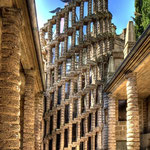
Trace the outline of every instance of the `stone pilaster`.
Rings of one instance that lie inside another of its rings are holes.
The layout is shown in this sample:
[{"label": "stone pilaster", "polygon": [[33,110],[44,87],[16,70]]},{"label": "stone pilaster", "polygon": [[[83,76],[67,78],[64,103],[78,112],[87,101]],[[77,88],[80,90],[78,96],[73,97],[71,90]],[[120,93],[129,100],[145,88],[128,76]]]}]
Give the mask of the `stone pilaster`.
[{"label": "stone pilaster", "polygon": [[35,150],[41,150],[41,146],[43,138],[42,133],[41,135],[42,131],[42,127],[41,129],[42,124],[43,108],[43,94],[41,93],[37,93],[35,97]]},{"label": "stone pilaster", "polygon": [[84,2],[81,2],[80,7],[80,20],[84,19],[83,18],[84,10]]},{"label": "stone pilaster", "polygon": [[42,49],[45,45],[45,38],[44,40],[45,33],[43,29],[40,29],[40,34],[39,32],[40,36],[40,41]]},{"label": "stone pilaster", "polygon": [[106,114],[107,115],[106,113],[108,109],[108,98],[105,92],[103,95],[104,105],[103,103],[103,107],[102,110],[103,108],[102,115],[103,126],[102,135],[102,146],[104,150],[108,149],[108,120],[106,120],[107,118]]},{"label": "stone pilaster", "polygon": [[19,35],[21,24],[21,14],[20,9],[12,8],[0,8],[1,14],[0,19],[1,23],[0,28],[1,26],[1,32],[0,59],[0,148],[1,150],[6,149],[12,149],[19,150],[20,148],[20,117],[19,119],[20,113],[20,84],[21,86],[20,77],[20,56],[21,52],[20,45]]},{"label": "stone pilaster", "polygon": [[108,150],[116,150],[116,105],[115,98],[111,95],[113,94],[109,94],[109,98],[108,111]]},{"label": "stone pilaster", "polygon": [[50,42],[52,39],[52,23],[49,23],[48,28],[48,41]]},{"label": "stone pilaster", "polygon": [[140,148],[140,137],[138,136],[140,136],[139,132],[140,134],[139,127],[139,114],[138,97],[136,81],[136,75],[133,73],[128,73],[130,74],[126,75],[127,81],[126,87],[127,91],[127,150],[139,150]]},{"label": "stone pilaster", "polygon": [[60,17],[59,16],[55,17],[57,18],[56,21],[56,35],[58,36],[60,32]]},{"label": "stone pilaster", "polygon": [[23,134],[23,150],[28,150],[26,149],[35,150],[35,135],[34,131],[35,117],[35,95],[34,91],[35,85],[35,71],[33,70],[25,70],[25,75],[26,81],[25,86],[25,90],[24,107],[24,117]]}]

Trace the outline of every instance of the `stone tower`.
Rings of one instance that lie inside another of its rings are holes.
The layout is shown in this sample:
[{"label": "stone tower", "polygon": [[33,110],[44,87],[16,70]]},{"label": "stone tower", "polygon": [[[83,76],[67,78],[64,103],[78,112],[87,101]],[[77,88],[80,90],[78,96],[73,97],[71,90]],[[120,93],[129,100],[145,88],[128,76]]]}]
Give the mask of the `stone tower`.
[{"label": "stone tower", "polygon": [[103,87],[107,80],[108,65],[108,63],[113,61],[108,58],[114,59],[112,51],[114,47],[114,33],[111,32],[112,27],[111,22],[112,16],[108,9],[108,0],[77,0],[69,3],[68,5],[49,20],[40,31],[42,50],[45,57],[45,65],[47,89],[45,96],[45,106],[44,121],[45,125],[44,140],[44,150],[56,150],[60,149],[73,150],[90,150],[106,148],[107,146],[107,136],[105,130],[107,131],[107,126],[102,126],[106,120],[103,116],[105,112],[102,99],[103,95],[102,91]]}]

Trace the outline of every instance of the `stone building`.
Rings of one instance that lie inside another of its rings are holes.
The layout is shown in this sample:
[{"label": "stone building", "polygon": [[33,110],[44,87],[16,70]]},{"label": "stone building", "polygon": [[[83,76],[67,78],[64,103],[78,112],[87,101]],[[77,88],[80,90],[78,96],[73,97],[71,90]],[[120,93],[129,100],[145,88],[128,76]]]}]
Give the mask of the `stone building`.
[{"label": "stone building", "polygon": [[149,68],[150,60],[150,25],[146,30],[141,36],[139,40],[135,44],[134,28],[133,23],[129,22],[127,29],[125,44],[124,55],[125,59],[124,60],[117,70],[108,84],[104,87],[104,92],[107,93],[104,99],[104,103],[106,103],[106,107],[104,111],[108,112],[104,119],[108,119],[106,123],[108,127],[108,141],[107,143],[108,149],[115,150],[140,150],[138,149],[145,150],[150,150],[150,86],[149,88],[150,80],[150,66]]},{"label": "stone building", "polygon": [[49,20],[40,31],[40,37],[42,50],[45,60],[46,84],[44,119],[44,150],[55,150],[62,149],[71,150],[90,150],[106,148],[107,150],[107,142],[108,138],[107,133],[108,126],[104,124],[104,112],[103,95],[102,91],[104,86],[111,77],[124,58],[123,52],[125,41],[125,29],[121,35],[116,35],[115,31],[116,27],[111,23],[112,15],[108,10],[108,0],[102,0],[96,1],[94,0],[76,0],[78,1],[73,1]]},{"label": "stone building", "polygon": [[35,0],[0,0],[0,100],[0,150],[85,150],[127,150],[145,150],[150,148],[150,90],[149,86],[150,82],[150,71],[149,67],[150,59],[150,25],[137,42],[135,41],[134,26],[132,21],[129,22],[127,28],[118,36],[115,31],[116,27],[111,23],[112,15],[108,9],[108,0],[80,0],[72,1],[56,14],[53,18],[48,21],[40,31],[39,37],[36,15]]},{"label": "stone building", "polygon": [[35,149],[39,150],[42,144],[42,135],[43,97],[43,92],[45,87],[44,74],[40,45],[36,15],[34,0],[0,0],[0,150],[35,150]]}]

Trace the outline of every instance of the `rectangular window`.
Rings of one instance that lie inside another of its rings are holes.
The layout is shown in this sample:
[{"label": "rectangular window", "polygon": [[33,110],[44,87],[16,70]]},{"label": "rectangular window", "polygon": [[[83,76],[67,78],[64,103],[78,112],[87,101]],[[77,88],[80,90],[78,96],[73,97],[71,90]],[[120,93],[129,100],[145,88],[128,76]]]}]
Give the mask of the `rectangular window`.
[{"label": "rectangular window", "polygon": [[71,59],[72,58],[66,60],[66,74],[70,73],[71,69]]},{"label": "rectangular window", "polygon": [[84,142],[80,142],[80,150],[84,150]]},{"label": "rectangular window", "polygon": [[84,47],[83,52],[82,62],[84,65],[87,64],[87,48],[85,48]]},{"label": "rectangular window", "polygon": [[82,75],[82,89],[86,88],[85,87],[85,75]]},{"label": "rectangular window", "polygon": [[87,40],[87,25],[84,25],[83,28],[83,40]]},{"label": "rectangular window", "polygon": [[56,25],[55,23],[52,27],[52,40],[55,40],[56,36]]},{"label": "rectangular window", "polygon": [[59,64],[58,67],[58,80],[61,80],[62,74],[62,64]]},{"label": "rectangular window", "polygon": [[52,134],[53,126],[53,116],[50,116],[50,129],[49,133]]},{"label": "rectangular window", "polygon": [[118,121],[126,121],[126,112],[127,104],[127,100],[119,100],[118,103],[119,110],[118,115]]},{"label": "rectangular window", "polygon": [[94,36],[94,24],[95,23],[91,22],[90,27],[91,36]]},{"label": "rectangular window", "polygon": [[83,117],[80,124],[80,137],[83,137],[85,133],[84,126],[85,119]]},{"label": "rectangular window", "polygon": [[93,15],[93,6],[94,0],[92,0],[91,3],[91,12]]},{"label": "rectangular window", "polygon": [[58,97],[57,104],[60,105],[61,103],[62,90],[62,86],[58,87]]},{"label": "rectangular window", "polygon": [[64,42],[60,42],[59,45],[59,57],[61,57],[63,55],[64,51]]},{"label": "rectangular window", "polygon": [[51,63],[54,64],[55,60],[55,47],[52,48],[51,56],[52,58],[51,59]]},{"label": "rectangular window", "polygon": [[72,147],[72,150],[76,150],[76,147]]},{"label": "rectangular window", "polygon": [[77,117],[77,112],[78,106],[77,108],[78,104],[78,102],[79,101],[75,100],[73,102],[73,119]]},{"label": "rectangular window", "polygon": [[85,96],[86,95],[82,96],[81,101],[81,113],[85,112]]},{"label": "rectangular window", "polygon": [[104,109],[104,116],[105,114],[104,119],[104,123],[107,124],[108,122],[108,109]]},{"label": "rectangular window", "polygon": [[95,138],[95,150],[97,150],[98,146],[97,144],[98,138],[98,133],[96,133]]},{"label": "rectangular window", "polygon": [[60,33],[64,33],[64,18],[61,18],[60,21]]},{"label": "rectangular window", "polygon": [[88,137],[88,150],[91,150],[91,137]]},{"label": "rectangular window", "polygon": [[92,70],[90,68],[90,78],[89,76],[90,80],[90,84],[92,84]]},{"label": "rectangular window", "polygon": [[80,21],[80,6],[77,6],[76,9],[76,22]]},{"label": "rectangular window", "polygon": [[78,69],[79,67],[79,54],[77,53],[75,53],[75,69]]},{"label": "rectangular window", "polygon": [[88,14],[88,2],[84,2],[84,16],[85,18]]},{"label": "rectangular window", "polygon": [[56,150],[60,150],[60,146],[61,138],[61,134],[57,134],[56,137]]},{"label": "rectangular window", "polygon": [[79,30],[76,30],[76,34],[75,38],[76,36],[75,41],[75,45],[79,45]]},{"label": "rectangular window", "polygon": [[68,50],[67,48],[68,52],[71,48],[72,44],[72,36],[68,36]]},{"label": "rectangular window", "polygon": [[99,126],[98,125],[98,111],[96,111],[95,114],[95,127]]},{"label": "rectangular window", "polygon": [[72,124],[72,142],[76,142],[77,138],[77,124]]},{"label": "rectangular window", "polygon": [[88,119],[88,132],[92,131],[91,130],[92,122],[92,114],[90,112]]},{"label": "rectangular window", "polygon": [[74,85],[74,93],[77,93],[78,91],[78,82],[75,82]]},{"label": "rectangular window", "polygon": [[49,150],[52,150],[53,146],[53,142],[52,138],[49,142]]},{"label": "rectangular window", "polygon": [[70,10],[68,18],[68,26],[69,28],[72,27],[72,12]]},{"label": "rectangular window", "polygon": [[65,105],[65,114],[64,119],[65,117],[65,123],[68,123],[69,121],[69,105]]},{"label": "rectangular window", "polygon": [[54,105],[54,92],[52,93],[50,93],[50,109],[51,111]]},{"label": "rectangular window", "polygon": [[71,81],[65,83],[65,99],[69,99],[70,91],[70,82]]},{"label": "rectangular window", "polygon": [[64,134],[64,147],[68,147],[68,129],[65,129]]},{"label": "rectangular window", "polygon": [[61,119],[61,110],[58,110],[57,113],[57,129],[60,129]]}]

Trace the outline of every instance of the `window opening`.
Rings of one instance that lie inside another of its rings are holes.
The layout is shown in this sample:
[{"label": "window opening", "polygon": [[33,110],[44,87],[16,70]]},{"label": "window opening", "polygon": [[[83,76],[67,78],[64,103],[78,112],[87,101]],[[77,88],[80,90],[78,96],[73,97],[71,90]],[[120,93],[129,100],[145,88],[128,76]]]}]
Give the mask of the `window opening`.
[{"label": "window opening", "polygon": [[66,60],[66,74],[70,73],[71,69],[71,58],[70,58]]},{"label": "window opening", "polygon": [[53,126],[53,116],[50,116],[50,129],[49,133],[52,134]]},{"label": "window opening", "polygon": [[72,36],[68,36],[68,50],[67,48],[68,52],[71,48],[72,44]]},{"label": "window opening", "polygon": [[71,81],[65,83],[65,99],[69,99],[70,91],[70,82]]},{"label": "window opening", "polygon": [[64,33],[64,18],[61,18],[60,23],[60,33]]},{"label": "window opening", "polygon": [[70,10],[68,18],[68,27],[72,27],[72,12]]},{"label": "window opening", "polygon": [[88,14],[88,2],[84,2],[84,16],[85,18]]},{"label": "window opening", "polygon": [[58,87],[58,99],[57,104],[60,105],[61,103],[62,90],[62,86]]},{"label": "window opening", "polygon": [[80,137],[83,137],[85,133],[84,126],[85,119],[83,117],[80,124]]},{"label": "window opening", "polygon": [[60,146],[61,138],[61,134],[57,134],[56,137],[56,150],[60,150]]},{"label": "window opening", "polygon": [[88,132],[92,131],[91,130],[92,120],[91,122],[92,118],[92,114],[90,112],[88,119]]},{"label": "window opening", "polygon": [[60,42],[59,45],[59,57],[61,57],[63,55],[64,51],[64,42]]},{"label": "window opening", "polygon": [[73,119],[77,117],[77,112],[78,106],[78,102],[79,101],[75,100],[73,102]]},{"label": "window opening", "polygon": [[69,105],[65,105],[65,114],[64,119],[65,117],[65,123],[68,123],[69,121]]},{"label": "window opening", "polygon": [[72,124],[72,142],[76,142],[77,138],[77,124]]},{"label": "window opening", "polygon": [[119,109],[118,116],[118,121],[126,121],[126,115],[127,101],[125,100],[119,100],[118,103],[119,107],[118,105]]},{"label": "window opening", "polygon": [[68,147],[68,129],[65,129],[64,133],[65,131],[64,136],[64,147]]}]

